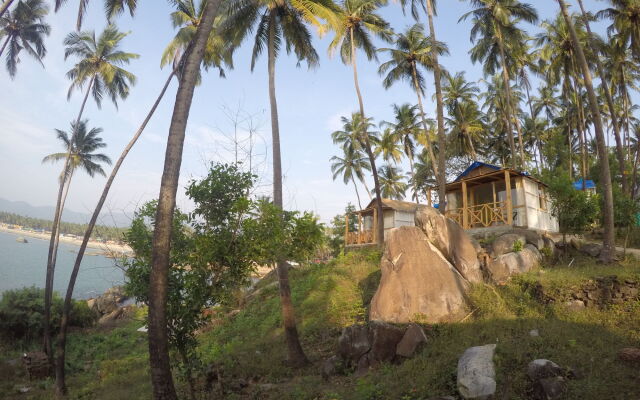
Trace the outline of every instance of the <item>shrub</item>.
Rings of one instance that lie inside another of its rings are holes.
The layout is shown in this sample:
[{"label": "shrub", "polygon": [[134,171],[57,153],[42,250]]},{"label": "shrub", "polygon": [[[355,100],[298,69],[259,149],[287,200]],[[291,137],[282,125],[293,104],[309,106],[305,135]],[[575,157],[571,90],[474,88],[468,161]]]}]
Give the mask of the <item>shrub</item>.
[{"label": "shrub", "polygon": [[[13,341],[21,341],[28,343],[43,335],[44,289],[33,287],[24,287],[26,288],[5,291],[0,302],[0,337]],[[70,315],[70,326],[83,327],[91,326],[95,321],[96,317],[84,301],[74,301]],[[52,328],[55,332],[59,327],[63,304],[63,300],[54,292],[51,311],[51,322]]]},{"label": "shrub", "polygon": [[522,251],[524,246],[522,241],[518,239],[513,244],[512,251],[517,253],[518,252]]}]

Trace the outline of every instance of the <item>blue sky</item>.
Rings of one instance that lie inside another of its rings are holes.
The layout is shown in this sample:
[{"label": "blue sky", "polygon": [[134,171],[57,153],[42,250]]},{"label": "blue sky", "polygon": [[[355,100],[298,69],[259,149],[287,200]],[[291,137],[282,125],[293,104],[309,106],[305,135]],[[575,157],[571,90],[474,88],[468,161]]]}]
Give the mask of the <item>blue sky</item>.
[{"label": "blue sky", "polygon": [[[338,57],[329,58],[326,51],[331,35],[313,39],[322,61],[317,69],[296,68],[296,60],[283,54],[278,61],[276,83],[280,120],[286,209],[313,210],[326,221],[343,209],[347,202],[356,202],[353,186],[332,180],[329,159],[340,150],[331,143],[330,132],[340,128],[340,116],[350,114],[357,106],[350,67],[343,65]],[[3,65],[0,76],[0,197],[12,200],[23,200],[38,206],[55,204],[57,178],[61,165],[41,165],[43,155],[61,150],[53,132],[54,127],[67,130],[78,111],[81,95],[77,91],[68,102],[66,94],[69,83],[64,76],[75,60],[64,60],[62,40],[74,27],[78,1],[68,1],[61,11],[48,17],[53,32],[47,40],[48,51],[43,68],[24,54],[15,80],[9,79]],[[227,79],[221,79],[216,71],[210,71],[196,91],[189,121],[181,178],[182,187],[189,179],[203,175],[208,161],[229,161],[233,159],[231,142],[228,137],[234,130],[226,114],[231,110],[249,114],[260,138],[256,139],[254,163],[260,176],[260,191],[270,192],[270,122],[265,58],[261,58],[252,74],[249,67],[251,43],[246,44],[235,53],[235,70],[227,71]],[[163,0],[141,0],[135,20],[126,15],[117,21],[120,30],[132,32],[123,42],[123,49],[142,55],[127,68],[139,78],[127,101],[120,102],[118,110],[105,100],[101,110],[90,101],[84,115],[90,126],[104,128],[103,138],[108,144],[105,152],[115,159],[145,116],[168,75],[168,70],[160,70],[159,61],[163,50],[174,34],[169,20],[170,6]],[[130,154],[114,184],[106,206],[107,211],[131,213],[141,202],[157,197],[164,158],[164,152],[176,87],[174,82],[140,141]],[[481,66],[471,64],[467,54],[471,47],[468,22],[458,23],[459,17],[469,9],[468,3],[456,0],[440,0],[436,26],[438,39],[449,44],[450,56],[441,59],[441,63],[452,72],[465,71],[468,79],[476,81],[482,78]],[[385,91],[377,71],[377,63],[365,61],[361,54],[359,69],[366,114],[378,120],[392,120],[391,107],[393,103],[415,102],[415,94],[403,83]],[[91,179],[81,174],[76,174],[67,204],[71,210],[88,212],[92,210],[105,182],[103,178]],[[410,16],[403,16],[398,4],[392,2],[380,12],[398,32],[414,23]],[[101,31],[105,25],[101,1],[92,0],[83,29]],[[557,10],[556,1],[532,1],[543,20],[553,18]],[[428,81],[427,113],[432,117],[434,106],[430,100],[434,82]],[[586,0],[585,5],[592,11],[606,6],[602,1]],[[180,188],[178,206],[190,208]],[[241,136],[246,134],[246,121],[239,129]],[[525,26],[534,34],[538,27]]]}]

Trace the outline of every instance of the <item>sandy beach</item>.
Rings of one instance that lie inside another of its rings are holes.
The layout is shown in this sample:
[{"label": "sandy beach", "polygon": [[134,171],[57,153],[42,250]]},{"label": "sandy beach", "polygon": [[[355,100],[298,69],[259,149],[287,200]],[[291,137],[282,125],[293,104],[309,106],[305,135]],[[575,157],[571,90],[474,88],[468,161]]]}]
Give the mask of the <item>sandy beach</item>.
[{"label": "sandy beach", "polygon": [[[87,250],[85,255],[95,255],[97,254],[109,257],[116,257],[122,255],[123,253],[130,254],[132,253],[132,249],[128,246],[115,244],[108,244],[91,240],[90,240],[87,247],[94,250]],[[18,229],[13,229],[4,224],[0,224],[0,231],[12,234],[19,236],[39,239],[48,241],[50,238],[50,234]],[[79,239],[60,236],[60,242],[71,244],[78,246],[82,245],[82,239]]]}]

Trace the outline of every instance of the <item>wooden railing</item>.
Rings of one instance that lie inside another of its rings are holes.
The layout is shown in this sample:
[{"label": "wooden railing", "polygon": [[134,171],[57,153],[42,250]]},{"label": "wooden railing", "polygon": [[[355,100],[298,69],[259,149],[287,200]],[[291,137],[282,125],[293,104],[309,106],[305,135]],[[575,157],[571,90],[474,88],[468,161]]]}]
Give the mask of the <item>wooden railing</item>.
[{"label": "wooden railing", "polygon": [[447,217],[451,218],[466,229],[477,227],[487,227],[497,225],[507,224],[508,220],[506,202],[502,201],[471,206],[467,207],[467,221],[463,221],[464,217],[464,209],[460,208],[447,211],[446,213]]},{"label": "wooden railing", "polygon": [[348,232],[346,238],[346,245],[368,244],[374,242],[373,237],[373,230],[357,232]]}]

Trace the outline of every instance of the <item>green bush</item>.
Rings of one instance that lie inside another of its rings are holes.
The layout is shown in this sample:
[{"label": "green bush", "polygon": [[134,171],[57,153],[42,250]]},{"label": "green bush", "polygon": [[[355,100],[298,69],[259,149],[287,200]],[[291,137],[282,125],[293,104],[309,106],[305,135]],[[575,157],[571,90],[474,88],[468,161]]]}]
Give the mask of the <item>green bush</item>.
[{"label": "green bush", "polygon": [[518,239],[514,242],[512,248],[513,246],[512,251],[517,253],[523,250],[524,245],[522,241]]},{"label": "green bush", "polygon": [[[44,289],[33,287],[24,287],[26,288],[5,291],[0,301],[0,337],[7,340],[16,341],[21,341],[28,343],[41,337],[43,333]],[[73,306],[70,316],[70,326],[83,327],[91,326],[95,322],[96,316],[88,307],[85,301],[73,301]],[[63,300],[54,292],[51,313],[51,322],[54,333],[59,327],[63,304]]]}]

